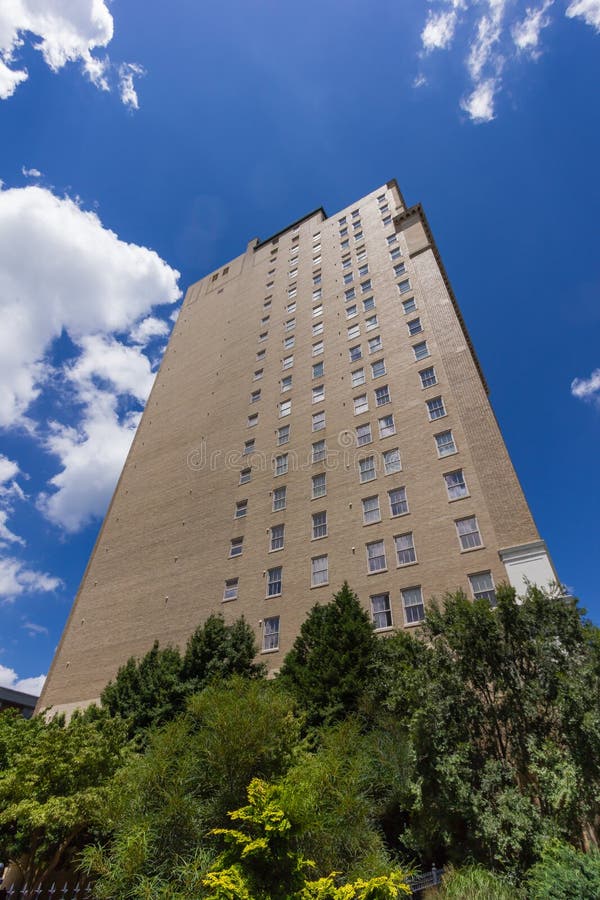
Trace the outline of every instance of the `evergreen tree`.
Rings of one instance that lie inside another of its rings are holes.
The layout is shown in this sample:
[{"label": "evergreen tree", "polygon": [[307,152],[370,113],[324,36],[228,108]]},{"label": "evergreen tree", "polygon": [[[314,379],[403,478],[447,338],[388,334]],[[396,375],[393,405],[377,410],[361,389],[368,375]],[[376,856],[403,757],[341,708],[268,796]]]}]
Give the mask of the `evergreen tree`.
[{"label": "evergreen tree", "polygon": [[182,677],[187,683],[188,692],[197,692],[214,679],[224,679],[237,675],[248,677],[256,677],[265,674],[265,665],[255,663],[257,648],[254,633],[243,617],[239,618],[231,625],[226,625],[221,615],[211,615],[204,624],[197,629],[189,639],[183,661]]}]

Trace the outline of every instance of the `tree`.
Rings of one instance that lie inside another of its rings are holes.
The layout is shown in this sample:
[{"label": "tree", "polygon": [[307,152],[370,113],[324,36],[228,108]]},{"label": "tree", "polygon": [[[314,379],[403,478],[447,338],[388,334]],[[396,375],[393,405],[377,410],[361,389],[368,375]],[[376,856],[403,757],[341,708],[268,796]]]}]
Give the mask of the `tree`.
[{"label": "tree", "polygon": [[125,724],[101,715],[91,722],[75,714],[67,725],[62,717],[47,721],[41,716],[27,720],[11,710],[0,714],[0,852],[20,867],[26,883],[31,886],[48,879],[52,872],[69,861],[91,831],[96,812],[106,795],[110,780],[124,760]]},{"label": "tree", "polygon": [[224,680],[235,675],[247,677],[259,677],[266,673],[265,665],[254,663],[258,650],[255,639],[254,633],[243,617],[239,618],[231,625],[226,625],[221,615],[211,615],[192,635],[188,642],[183,662],[182,676],[185,681],[188,692],[197,692],[214,680]]},{"label": "tree", "polygon": [[278,678],[296,697],[306,711],[311,724],[336,721],[355,711],[368,680],[376,641],[369,617],[345,581],[341,589],[327,605],[314,605],[303,624],[291,650],[286,656]]},{"label": "tree", "polygon": [[593,850],[588,853],[583,853],[568,845],[553,841],[544,848],[540,861],[535,864],[529,872],[526,881],[529,900],[573,900],[596,900],[600,895],[600,852]]}]

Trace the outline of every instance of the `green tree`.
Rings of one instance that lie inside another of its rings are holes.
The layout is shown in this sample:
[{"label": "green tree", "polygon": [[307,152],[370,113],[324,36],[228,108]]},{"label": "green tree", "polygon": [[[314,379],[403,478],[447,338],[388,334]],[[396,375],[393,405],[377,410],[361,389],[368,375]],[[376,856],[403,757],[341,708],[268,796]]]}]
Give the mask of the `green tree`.
[{"label": "green tree", "polygon": [[368,681],[376,640],[369,617],[346,582],[331,602],[325,605],[315,604],[304,622],[291,650],[285,658],[279,676],[283,684],[292,691],[307,713],[310,724],[336,721],[357,710],[360,698]]},{"label": "green tree", "polygon": [[544,848],[540,861],[535,864],[529,872],[526,881],[530,900],[595,900],[600,897],[600,853],[596,848],[588,853],[583,853],[568,845],[556,842],[552,842]]},{"label": "green tree", "polygon": [[230,625],[226,625],[221,615],[212,615],[190,636],[184,657],[182,676],[185,681],[188,692],[197,692],[214,680],[223,680],[236,675],[251,677],[263,676],[266,672],[265,666],[254,662],[258,651],[254,633],[242,616]]}]

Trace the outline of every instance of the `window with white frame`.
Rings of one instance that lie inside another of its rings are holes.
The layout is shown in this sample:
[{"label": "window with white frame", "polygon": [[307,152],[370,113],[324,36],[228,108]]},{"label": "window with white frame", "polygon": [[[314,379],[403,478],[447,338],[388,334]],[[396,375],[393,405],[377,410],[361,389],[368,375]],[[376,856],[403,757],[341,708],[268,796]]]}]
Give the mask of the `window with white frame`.
[{"label": "window with white frame", "polygon": [[277,524],[279,525],[272,526],[270,532],[270,542],[269,547],[270,551],[276,551],[284,548],[284,524]]},{"label": "window with white frame", "polygon": [[392,261],[397,259],[401,257],[402,253],[401,254],[401,249],[398,247],[392,247],[389,254]]},{"label": "window with white frame", "polygon": [[328,555],[322,555],[311,559],[311,586],[315,587],[316,586],[326,585],[328,582]]},{"label": "window with white frame", "polygon": [[262,332],[264,333],[259,334],[259,339],[258,337],[259,342],[264,342],[267,340],[268,336],[268,331]]},{"label": "window with white frame", "polygon": [[352,218],[355,219],[360,216],[360,212],[359,208],[357,208],[353,210],[352,209],[351,214]]},{"label": "window with white frame", "polygon": [[280,392],[286,392],[292,389],[292,375],[289,375],[282,378],[280,382]]},{"label": "window with white frame", "polygon": [[388,495],[390,507],[390,516],[395,517],[404,515],[409,512],[406,489],[405,486],[388,491]]},{"label": "window with white frame", "polygon": [[340,246],[342,250],[347,250],[349,247],[349,241],[348,239],[344,239],[343,241],[342,239]]},{"label": "window with white frame", "polygon": [[449,500],[456,500],[468,496],[469,494],[464,475],[463,470],[459,469],[452,472],[446,473],[443,475]]},{"label": "window with white frame", "polygon": [[368,340],[369,355],[378,352],[383,348],[383,344],[382,339],[380,335],[376,335]]},{"label": "window with white frame", "polygon": [[463,551],[477,548],[482,546],[482,541],[476,516],[471,516],[455,521],[461,549]]},{"label": "window with white frame", "polygon": [[350,362],[354,362],[362,358],[362,349],[360,345],[357,345],[349,348],[349,356]]},{"label": "window with white frame", "polygon": [[355,299],[356,294],[354,286],[353,288],[348,289],[344,292],[345,294],[345,302]]},{"label": "window with white frame", "polygon": [[343,270],[347,270],[351,268],[352,262],[350,254],[342,259],[342,268]]},{"label": "window with white frame", "polygon": [[369,316],[365,321],[366,327],[366,331],[372,330],[378,327],[378,322],[377,315]]},{"label": "window with white frame", "polygon": [[230,547],[229,556],[234,557],[242,555],[243,551],[243,537],[239,537],[231,539],[230,543]]},{"label": "window with white frame", "polygon": [[320,473],[312,476],[312,498],[315,499],[326,495],[326,473]]},{"label": "window with white frame", "polygon": [[323,511],[312,514],[312,535],[313,539],[319,539],[327,536],[327,511]]},{"label": "window with white frame", "polygon": [[364,264],[359,266],[358,271],[359,276],[362,277],[366,276],[369,272],[368,262]]},{"label": "window with white frame", "polygon": [[360,336],[360,324],[358,323],[347,328],[347,339],[354,339]]},{"label": "window with white frame", "polygon": [[369,296],[371,297],[365,298],[362,302],[364,312],[367,312],[375,308],[375,300],[373,296]]},{"label": "window with white frame", "polygon": [[284,345],[284,349],[290,349],[294,347],[295,343],[295,337],[296,336],[292,335],[285,338],[284,339],[283,343]]},{"label": "window with white frame", "polygon": [[321,262],[321,255],[317,255],[313,257],[312,263],[313,267],[318,266]]},{"label": "window with white frame", "polygon": [[422,388],[427,388],[433,386],[437,384],[437,379],[434,367],[429,367],[418,372],[421,382]]},{"label": "window with white frame", "polygon": [[257,412],[256,414],[249,415],[247,419],[247,426],[250,427],[255,427],[258,423],[258,421],[259,417]]},{"label": "window with white frame", "polygon": [[372,438],[371,427],[370,423],[366,423],[356,427],[356,438],[357,446],[363,446],[372,442]]},{"label": "window with white frame", "polygon": [[233,578],[225,581],[224,587],[223,598],[224,601],[233,600],[238,597],[238,586],[239,578]]},{"label": "window with white frame", "polygon": [[292,297],[296,296],[297,292],[297,287],[295,284],[289,288],[287,293],[289,298],[291,299]]},{"label": "window with white frame", "polygon": [[324,429],[326,424],[325,412],[326,411],[322,410],[312,415],[312,431],[315,432]]},{"label": "window with white frame", "polygon": [[360,263],[366,261],[367,257],[367,252],[365,248],[358,248],[357,251],[357,262]]},{"label": "window with white frame", "polygon": [[390,394],[388,385],[384,385],[375,389],[376,406],[380,407],[381,406],[391,402]]},{"label": "window with white frame", "polygon": [[348,228],[346,227],[341,227],[339,231],[339,236],[341,237],[345,237],[348,233]]},{"label": "window with white frame", "polygon": [[298,271],[296,267],[288,272],[288,280],[293,281],[296,277],[298,273]]},{"label": "window with white frame", "polygon": [[373,379],[386,375],[386,368],[384,358],[379,360],[371,364],[371,373]]},{"label": "window with white frame", "polygon": [[401,471],[401,463],[400,452],[398,448],[394,448],[384,452],[383,455],[384,475],[389,475]]},{"label": "window with white frame", "polygon": [[364,368],[360,368],[351,372],[351,381],[352,387],[356,387],[364,384],[366,380]]},{"label": "window with white frame", "polygon": [[272,510],[277,511],[282,510],[286,508],[286,487],[282,486],[274,489],[272,496],[273,503],[272,504]]},{"label": "window with white frame", "polygon": [[264,374],[264,370],[262,368],[254,371],[253,380],[256,381],[262,379],[262,378]]},{"label": "window with white frame", "polygon": [[255,444],[255,440],[251,439],[244,442],[244,446],[243,455],[248,455],[254,452]]},{"label": "window with white frame", "polygon": [[323,340],[315,342],[312,346],[312,356],[316,356],[322,354],[324,349],[324,344]]},{"label": "window with white frame", "polygon": [[[312,300],[315,301],[320,300],[322,297],[322,290],[320,287],[313,290],[312,295]],[[319,276],[319,282],[320,280],[320,274]]]},{"label": "window with white frame", "polygon": [[325,362],[321,361],[312,365],[312,378],[322,377],[324,373],[324,363]]},{"label": "window with white frame", "polygon": [[441,458],[450,455],[455,454],[457,450],[451,429],[435,435],[436,446],[438,455]]},{"label": "window with white frame", "polygon": [[468,576],[474,599],[487,599],[492,606],[496,606],[496,594],[493,579],[490,571],[474,574]]},{"label": "window with white frame", "polygon": [[323,306],[322,304],[318,304],[312,308],[312,316],[313,318],[317,318],[323,315]]},{"label": "window with white frame", "polygon": [[347,307],[346,308],[346,316],[349,320],[350,319],[358,315],[358,310],[356,304],[352,304]]},{"label": "window with white frame", "polygon": [[338,220],[338,225],[342,226],[346,224],[346,216],[344,216],[339,219]]},{"label": "window with white frame", "polygon": [[268,597],[280,595],[282,592],[282,566],[277,566],[279,567],[270,568],[267,573],[267,595]]},{"label": "window with white frame", "polygon": [[313,463],[321,461],[325,459],[327,453],[325,440],[320,440],[312,444],[312,461]]},{"label": "window with white frame", "polygon": [[368,573],[374,573],[386,570],[387,566],[384,541],[382,539],[377,541],[371,542],[366,545],[367,553]]},{"label": "window with white frame", "polygon": [[279,417],[285,417],[291,414],[291,400],[287,400],[279,402]]},{"label": "window with white frame", "polygon": [[402,534],[394,537],[395,546],[398,566],[404,566],[412,564],[417,561],[416,552],[414,545],[413,532]]},{"label": "window with white frame", "polygon": [[407,326],[409,334],[411,337],[421,333],[423,329],[420,317],[418,317],[407,322]]},{"label": "window with white frame", "polygon": [[288,472],[288,466],[289,462],[288,457],[288,453],[284,454],[280,454],[275,457],[275,461],[274,472],[275,476],[280,476]]},{"label": "window with white frame", "polygon": [[282,445],[288,443],[290,439],[290,425],[285,425],[277,428],[277,444]]},{"label": "window with white frame", "polygon": [[294,355],[293,354],[287,356],[283,358],[282,363],[282,368],[285,370],[293,367],[294,361]]},{"label": "window with white frame", "polygon": [[247,467],[240,470],[239,484],[243,484],[248,483],[251,479],[251,467]]},{"label": "window with white frame", "polygon": [[389,593],[383,593],[371,596],[371,611],[373,626],[376,631],[391,628],[393,624]]},{"label": "window with white frame", "polygon": [[371,279],[367,279],[366,281],[362,282],[360,286],[361,288],[361,292],[364,293],[368,292],[372,290],[372,286]]},{"label": "window with white frame", "polygon": [[353,274],[352,272],[348,272],[344,274],[343,279],[344,284],[348,284],[352,283],[353,279]]},{"label": "window with white frame", "polygon": [[369,456],[359,461],[359,474],[360,482],[363,483],[368,482],[376,478],[375,456]]},{"label": "window with white frame", "polygon": [[426,405],[427,407],[429,420],[432,421],[446,416],[446,412],[443,400],[441,396],[439,396],[426,401]]},{"label": "window with white frame", "polygon": [[421,586],[403,589],[401,592],[404,612],[405,623],[408,624],[423,622],[425,615]]},{"label": "window with white frame", "polygon": [[412,346],[415,359],[418,361],[423,359],[429,357],[430,353],[428,348],[427,341],[423,341]]},{"label": "window with white frame", "polygon": [[379,437],[382,439],[394,435],[396,432],[394,418],[392,414],[380,418],[378,421],[379,429]]},{"label": "window with white frame", "polygon": [[286,331],[288,332],[294,329],[296,324],[296,320],[295,318],[291,318],[286,321],[284,326]]},{"label": "window with white frame", "polygon": [[354,410],[354,414],[357,415],[362,413],[368,411],[368,400],[366,394],[362,394],[358,396],[353,398]]},{"label": "window with white frame", "polygon": [[404,262],[403,262],[394,266],[394,271],[395,277],[399,277],[406,272],[406,267]]},{"label": "window with white frame", "polygon": [[323,333],[324,329],[324,325],[323,321],[319,321],[312,325],[312,336],[316,336]]},{"label": "window with white frame", "polygon": [[325,389],[323,384],[312,387],[312,403],[317,403],[323,401],[325,397]]},{"label": "window with white frame", "polygon": [[390,246],[395,243],[397,243],[397,236],[395,233],[386,237],[386,239],[388,246]]},{"label": "window with white frame", "polygon": [[241,518],[247,516],[248,504],[248,500],[244,499],[236,502],[234,516],[236,518]]},{"label": "window with white frame", "polygon": [[411,290],[410,279],[406,279],[398,284],[398,289],[401,294],[407,293]]},{"label": "window with white frame", "polygon": [[376,523],[381,521],[381,515],[378,495],[377,495],[362,499],[361,504],[362,502],[363,523],[366,525]]},{"label": "window with white frame", "polygon": [[286,306],[286,310],[288,313],[292,313],[296,311],[297,305],[296,301],[292,301]]}]

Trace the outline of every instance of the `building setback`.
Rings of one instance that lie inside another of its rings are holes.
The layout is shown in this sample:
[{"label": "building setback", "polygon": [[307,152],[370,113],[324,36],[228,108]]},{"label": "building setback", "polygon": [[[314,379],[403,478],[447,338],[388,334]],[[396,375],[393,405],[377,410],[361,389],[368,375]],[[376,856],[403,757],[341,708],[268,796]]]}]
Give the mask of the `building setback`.
[{"label": "building setback", "polygon": [[252,240],[242,254],[189,289],[37,707],[71,708],[94,701],[127,658],[144,654],[154,643],[184,645],[191,632],[211,613],[222,612],[228,622],[243,614],[254,629],[265,661],[276,671],[312,605],[327,602],[346,578],[381,631],[419,625],[428,599],[458,588],[493,600],[495,585],[507,580],[521,591],[525,578],[544,585],[556,577],[527,505],[489,403],[485,381],[422,208],[407,208],[394,180],[331,217],[321,207],[267,240]]}]

